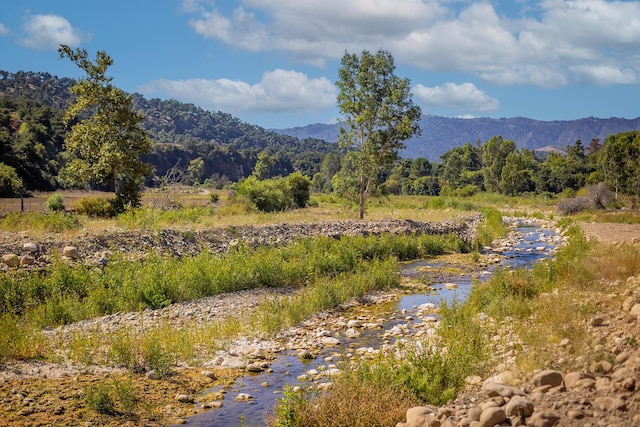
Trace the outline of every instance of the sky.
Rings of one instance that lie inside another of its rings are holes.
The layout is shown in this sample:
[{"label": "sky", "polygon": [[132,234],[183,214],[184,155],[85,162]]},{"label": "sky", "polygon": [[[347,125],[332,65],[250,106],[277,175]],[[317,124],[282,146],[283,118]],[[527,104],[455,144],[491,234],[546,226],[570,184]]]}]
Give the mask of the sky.
[{"label": "sky", "polygon": [[492,1],[438,0],[125,0],[94,1],[80,0],[24,0],[3,2],[0,12],[0,69],[11,72],[22,71],[47,72],[58,77],[83,78],[83,72],[67,58],[60,58],[57,49],[60,44],[87,50],[93,60],[97,51],[105,51],[115,62],[106,72],[117,86],[129,93],[138,92],[149,98],[174,99],[209,110],[230,113],[246,122],[269,128],[284,128],[316,123],[334,123],[341,117],[336,105],[338,71],[343,54],[383,49],[393,54],[396,76],[410,79],[414,101],[425,114],[453,117],[526,117],[539,120],[571,120],[586,117],[608,118],[613,117],[638,118],[640,110],[640,2],[592,0]]}]

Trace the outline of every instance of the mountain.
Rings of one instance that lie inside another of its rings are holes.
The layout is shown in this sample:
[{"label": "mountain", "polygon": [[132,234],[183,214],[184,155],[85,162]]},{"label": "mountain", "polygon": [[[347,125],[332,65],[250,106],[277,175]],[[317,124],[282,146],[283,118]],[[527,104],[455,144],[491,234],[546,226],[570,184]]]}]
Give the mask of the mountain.
[{"label": "mountain", "polygon": [[[602,140],[611,134],[640,129],[640,117],[634,119],[614,118],[602,119],[592,117],[568,121],[541,121],[522,117],[494,119],[490,118],[450,118],[431,115],[423,115],[421,121],[422,135],[411,139],[406,144],[406,148],[400,152],[400,156],[410,158],[425,157],[432,161],[440,161],[440,156],[450,149],[461,146],[468,142],[485,141],[496,135],[515,141],[518,147],[534,150],[539,149],[562,149],[580,139],[586,147],[595,138]],[[315,124],[287,129],[274,129],[279,133],[300,138],[313,137],[333,142],[337,140],[340,124]]]}]

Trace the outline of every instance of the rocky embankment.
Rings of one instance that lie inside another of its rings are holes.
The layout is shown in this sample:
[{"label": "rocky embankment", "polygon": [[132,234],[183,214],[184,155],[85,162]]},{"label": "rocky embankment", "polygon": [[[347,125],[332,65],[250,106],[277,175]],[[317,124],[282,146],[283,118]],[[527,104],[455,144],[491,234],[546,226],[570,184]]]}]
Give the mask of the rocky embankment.
[{"label": "rocky embankment", "polygon": [[[637,342],[640,331],[640,277],[631,277],[625,282],[601,283],[602,288],[584,292],[580,297],[601,308],[597,315],[585,320],[593,345],[587,353],[575,354],[570,339],[565,339],[554,348],[548,348],[549,365],[553,368],[539,371],[524,377],[518,373],[514,363],[517,346],[496,344],[495,375],[489,378],[469,377],[467,389],[445,407],[424,406],[407,409],[406,423],[399,423],[396,427],[460,427],[519,426],[542,427],[560,426],[591,427],[631,427],[640,425],[640,349]],[[518,341],[507,324],[497,326],[496,343],[513,343]],[[563,370],[562,366],[569,363],[580,368]],[[548,298],[559,298],[560,294],[551,294]]]},{"label": "rocky embankment", "polygon": [[197,230],[178,230],[174,229],[150,230],[119,230],[92,232],[68,238],[62,235],[50,234],[39,240],[26,233],[0,233],[1,268],[5,270],[9,267],[26,266],[38,266],[48,263],[54,254],[70,259],[106,264],[112,251],[124,253],[132,259],[142,258],[151,252],[176,256],[194,255],[205,250],[212,252],[222,252],[240,244],[251,246],[266,245],[282,245],[300,238],[322,236],[337,238],[341,236],[378,235],[385,233],[400,234],[444,234],[453,233],[469,243],[474,239],[482,215],[474,215],[456,220],[437,222],[420,222],[408,220],[358,221],[337,221],[317,223],[287,223],[259,226],[232,226],[224,228],[212,228]]}]

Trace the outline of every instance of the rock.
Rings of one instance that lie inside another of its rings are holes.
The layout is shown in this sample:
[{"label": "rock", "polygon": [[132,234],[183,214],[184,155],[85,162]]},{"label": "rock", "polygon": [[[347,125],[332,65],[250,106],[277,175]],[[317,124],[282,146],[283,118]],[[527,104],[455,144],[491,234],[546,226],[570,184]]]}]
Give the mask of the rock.
[{"label": "rock", "polygon": [[505,410],[507,416],[512,417],[517,417],[521,415],[528,418],[532,415],[534,408],[533,403],[527,399],[521,396],[514,396],[507,404]]},{"label": "rock", "polygon": [[261,365],[261,364],[256,362],[256,363],[247,364],[246,369],[248,372],[257,373],[261,372],[264,370]]},{"label": "rock", "polygon": [[298,358],[302,360],[310,360],[315,359],[315,357],[310,351],[305,349],[305,350],[300,351],[298,354]]},{"label": "rock", "polygon": [[551,427],[555,425],[560,419],[560,417],[549,411],[538,412],[534,413],[532,417],[528,420],[527,425],[529,427]]},{"label": "rock", "polygon": [[211,379],[212,380],[216,380],[217,378],[216,374],[212,371],[204,370],[200,372],[200,374]]},{"label": "rock", "polygon": [[224,359],[221,364],[222,367],[225,367],[233,369],[245,369],[246,365],[243,360],[238,357],[234,356],[229,356]]},{"label": "rock", "polygon": [[441,422],[433,415],[428,414],[424,415],[421,415],[412,419],[403,425],[405,427],[441,427]]},{"label": "rock", "polygon": [[35,263],[35,259],[33,256],[29,255],[24,255],[20,257],[20,265],[24,266],[31,265]]},{"label": "rock", "polygon": [[636,303],[630,310],[630,314],[633,316],[637,316],[640,315],[640,304]]},{"label": "rock", "polygon": [[517,395],[522,396],[526,394],[521,390],[511,386],[503,384],[491,382],[488,382],[483,385],[483,389],[489,397],[499,396],[506,397],[510,398]]},{"label": "rock", "polygon": [[72,259],[76,259],[80,258],[80,254],[78,250],[75,246],[65,246],[62,252],[62,256],[67,257]]},{"label": "rock", "polygon": [[626,406],[625,401],[617,397],[602,396],[598,397],[594,400],[594,406],[602,410],[607,411],[625,410]]},{"label": "rock", "polygon": [[2,262],[8,266],[9,267],[17,267],[19,264],[19,259],[17,255],[15,254],[6,254],[2,256]]},{"label": "rock", "polygon": [[445,283],[444,285],[447,290],[452,290],[457,288],[459,286],[455,283]]},{"label": "rock", "polygon": [[506,420],[507,416],[505,412],[502,408],[498,407],[490,407],[482,411],[479,422],[479,427],[492,427]]},{"label": "rock", "polygon": [[353,328],[349,328],[346,332],[345,330],[345,336],[349,338],[355,338],[361,335],[360,334],[360,333],[354,329]]},{"label": "rock", "polygon": [[360,328],[363,326],[363,322],[359,320],[349,320],[347,323],[348,328]]},{"label": "rock", "polygon": [[561,386],[563,383],[563,377],[561,373],[557,371],[551,370],[543,370],[535,375],[532,380],[535,386],[538,387],[548,385],[554,387]]},{"label": "rock", "polygon": [[158,380],[159,378],[155,370],[150,370],[145,373],[145,377],[148,379],[153,380]]},{"label": "rock", "polygon": [[417,417],[425,415],[433,414],[437,414],[437,408],[430,406],[417,406],[419,407],[414,407],[407,409],[406,414],[406,418],[407,422]]},{"label": "rock", "polygon": [[576,387],[581,380],[586,379],[592,379],[594,378],[590,375],[586,373],[580,372],[572,372],[564,376],[564,380],[566,387],[570,389]]},{"label": "rock", "polygon": [[605,320],[602,316],[596,316],[591,319],[590,324],[591,326],[596,327],[603,325]]},{"label": "rock", "polygon": [[238,401],[248,401],[253,399],[253,396],[249,394],[245,393],[240,393],[236,396],[235,400]]},{"label": "rock", "polygon": [[336,338],[332,337],[323,337],[321,341],[323,345],[328,346],[333,346],[340,345],[340,340]]},{"label": "rock", "polygon": [[27,242],[23,244],[23,251],[31,253],[34,253],[38,251],[38,245],[32,242]]},{"label": "rock", "polygon": [[176,399],[178,402],[185,403],[193,403],[194,401],[194,397],[186,394],[178,394],[176,395]]}]

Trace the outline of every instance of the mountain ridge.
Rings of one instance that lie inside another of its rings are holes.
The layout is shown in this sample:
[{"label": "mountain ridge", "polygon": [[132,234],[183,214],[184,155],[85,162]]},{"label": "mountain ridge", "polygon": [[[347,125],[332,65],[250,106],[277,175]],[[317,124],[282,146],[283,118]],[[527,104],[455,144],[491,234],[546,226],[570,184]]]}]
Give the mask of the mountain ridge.
[{"label": "mountain ridge", "polygon": [[[423,115],[420,122],[423,135],[409,139],[406,143],[406,148],[400,151],[400,156],[410,158],[425,157],[431,161],[439,161],[441,155],[453,148],[461,146],[468,142],[473,143],[479,140],[484,143],[493,136],[500,135],[505,139],[512,139],[519,148],[534,150],[551,147],[562,150],[580,139],[584,145],[588,145],[593,138],[603,140],[609,135],[627,131],[640,129],[640,117],[631,119],[612,117],[607,119],[591,117],[572,120],[543,121],[524,117],[502,118],[451,118],[433,115]],[[281,129],[271,129],[276,132],[298,138],[312,137],[335,143],[339,133],[340,123],[332,124],[315,123],[305,126]]]}]

